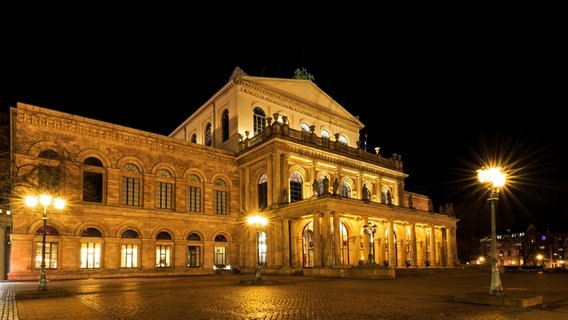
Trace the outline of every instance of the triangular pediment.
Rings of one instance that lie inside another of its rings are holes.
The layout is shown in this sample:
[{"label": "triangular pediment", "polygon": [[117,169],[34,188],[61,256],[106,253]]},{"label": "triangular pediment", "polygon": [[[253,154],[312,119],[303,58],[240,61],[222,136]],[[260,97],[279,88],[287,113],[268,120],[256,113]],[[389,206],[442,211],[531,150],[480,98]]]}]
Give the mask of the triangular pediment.
[{"label": "triangular pediment", "polygon": [[350,122],[358,123],[363,127],[358,118],[354,116],[321,89],[311,80],[299,79],[273,78],[249,76],[241,69],[238,66],[233,73],[232,77],[238,77],[240,82],[247,82],[255,86],[310,106],[318,111],[338,117]]}]

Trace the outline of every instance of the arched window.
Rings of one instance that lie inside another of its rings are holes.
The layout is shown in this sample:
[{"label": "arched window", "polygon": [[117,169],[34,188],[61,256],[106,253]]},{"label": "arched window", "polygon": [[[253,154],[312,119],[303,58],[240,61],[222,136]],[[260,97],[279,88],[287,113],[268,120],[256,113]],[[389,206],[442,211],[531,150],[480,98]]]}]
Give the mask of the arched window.
[{"label": "arched window", "polygon": [[228,215],[228,200],[229,202],[228,195],[229,189],[226,183],[223,179],[217,178],[214,183],[214,213],[221,215]]},{"label": "arched window", "polygon": [[174,196],[174,178],[172,174],[169,170],[161,169],[156,172],[157,181],[156,184],[156,208],[163,209],[170,209],[170,210],[174,208],[173,204]]},{"label": "arched window", "polygon": [[122,204],[130,206],[140,206],[141,179],[142,175],[138,167],[134,164],[128,163],[123,167],[122,178]]},{"label": "arched window", "polygon": [[308,268],[313,267],[315,259],[314,254],[314,242],[315,240],[313,228],[313,223],[309,222],[304,228],[302,233],[303,263],[303,267]]},{"label": "arched window", "polygon": [[[57,269],[58,265],[58,242],[54,241],[48,237],[45,244],[45,267],[48,269]],[[42,253],[42,241],[35,242],[35,269],[41,269]],[[46,236],[59,236],[59,233],[57,229],[51,226],[45,226],[45,232]],[[36,230],[35,235],[43,236],[43,231],[44,227],[42,226]]]},{"label": "arched window", "polygon": [[[59,233],[57,229],[51,226],[46,226],[45,231],[46,229],[46,236],[59,236]],[[38,228],[35,234],[38,235],[43,235],[43,226],[39,227],[41,228]]]},{"label": "arched window", "polygon": [[348,142],[347,138],[343,135],[342,134],[339,138],[339,142],[344,145],[348,145]]},{"label": "arched window", "polygon": [[94,238],[102,238],[102,233],[98,229],[94,228],[87,228],[82,232],[81,237],[90,238],[81,243],[81,269],[97,269],[101,267],[101,263],[102,241]]},{"label": "arched window", "polygon": [[137,232],[133,230],[130,229],[123,232],[121,237],[124,238],[139,238],[139,236]]},{"label": "arched window", "polygon": [[187,240],[190,241],[201,241],[201,237],[198,233],[192,232],[192,233],[188,235]]},{"label": "arched window", "polygon": [[102,234],[98,229],[94,228],[87,228],[82,232],[81,236],[84,237],[102,237]]},{"label": "arched window", "polygon": [[[202,245],[200,244],[192,244],[187,246],[187,267],[193,268],[200,267],[201,265],[201,255]],[[187,240],[190,241],[201,241],[201,236],[197,233],[193,232],[188,235]]]},{"label": "arched window", "polygon": [[211,123],[207,123],[205,129],[205,145],[208,146],[212,146],[212,128]]},{"label": "arched window", "polygon": [[303,180],[301,176],[298,172],[292,172],[290,176],[290,202],[295,202],[299,201],[303,199],[302,192],[302,188]]},{"label": "arched window", "polygon": [[351,193],[351,189],[348,183],[344,182],[341,185],[341,190],[340,192],[342,197],[349,198]]},{"label": "arched window", "polygon": [[228,140],[229,138],[229,112],[228,110],[224,110],[222,116],[222,141],[224,142]]},{"label": "arched window", "polygon": [[302,132],[310,132],[310,127],[307,123],[303,123],[302,122],[301,127]]},{"label": "arched window", "polygon": [[322,138],[329,140],[330,139],[330,135],[329,131],[325,130],[327,129],[322,129],[321,134]]},{"label": "arched window", "polygon": [[195,133],[194,132],[191,136],[190,140],[192,143],[196,143],[197,141],[197,137]]},{"label": "arched window", "polygon": [[258,204],[259,210],[263,210],[267,208],[268,201],[267,198],[267,179],[268,179],[266,174],[262,174],[259,179],[258,184]]},{"label": "arched window", "polygon": [[167,268],[171,267],[172,253],[172,245],[171,243],[172,237],[170,233],[163,231],[158,233],[156,237],[157,242],[156,247],[156,268]]},{"label": "arched window", "polygon": [[202,196],[202,188],[203,188],[201,180],[198,176],[194,174],[190,174],[188,177],[188,210],[191,212],[202,212],[201,206]]},{"label": "arched window", "polygon": [[157,240],[172,240],[170,233],[164,231],[159,233],[158,234],[156,237]]},{"label": "arched window", "polygon": [[255,136],[263,132],[266,126],[266,116],[264,111],[259,107],[255,107],[254,110],[253,122],[254,126],[254,130],[253,135]]},{"label": "arched window", "polygon": [[226,236],[222,235],[217,235],[214,239],[215,243],[214,252],[214,265],[218,267],[225,267],[227,263],[226,258],[226,247],[223,243],[227,242]]},{"label": "arched window", "polygon": [[82,191],[83,201],[90,202],[94,202],[101,203],[103,200],[103,186],[104,180],[103,178],[105,171],[104,171],[102,162],[98,159],[93,157],[87,157],[83,162],[84,166],[83,175],[83,189]]},{"label": "arched window", "polygon": [[83,164],[91,166],[102,167],[103,167],[103,165],[101,161],[97,158],[93,157],[87,157],[83,162]]},{"label": "arched window", "polygon": [[[138,268],[138,244],[134,241],[130,240],[126,240],[121,243],[121,268]],[[130,229],[122,232],[122,239],[137,239],[140,237],[136,231]]]}]

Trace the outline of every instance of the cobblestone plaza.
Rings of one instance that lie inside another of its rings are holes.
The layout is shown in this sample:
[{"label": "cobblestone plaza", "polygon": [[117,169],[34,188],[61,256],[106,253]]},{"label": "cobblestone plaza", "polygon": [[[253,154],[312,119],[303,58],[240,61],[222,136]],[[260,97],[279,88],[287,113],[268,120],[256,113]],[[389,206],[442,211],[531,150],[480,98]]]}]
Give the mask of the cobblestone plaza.
[{"label": "cobblestone plaza", "polygon": [[2,297],[2,319],[181,319],[451,319],[566,319],[568,315],[568,273],[504,273],[502,278],[505,294],[542,295],[543,305],[524,308],[503,307],[453,302],[453,295],[474,292],[488,292],[490,277],[489,272],[473,273],[465,271],[448,274],[416,275],[404,275],[391,280],[378,280],[300,277],[267,276],[263,278],[277,283],[269,285],[242,285],[243,280],[255,278],[250,274],[235,274],[181,277],[74,280],[49,281],[49,290],[53,295],[61,293],[58,297],[25,297],[22,293],[35,291],[37,287],[37,282],[0,282]]}]

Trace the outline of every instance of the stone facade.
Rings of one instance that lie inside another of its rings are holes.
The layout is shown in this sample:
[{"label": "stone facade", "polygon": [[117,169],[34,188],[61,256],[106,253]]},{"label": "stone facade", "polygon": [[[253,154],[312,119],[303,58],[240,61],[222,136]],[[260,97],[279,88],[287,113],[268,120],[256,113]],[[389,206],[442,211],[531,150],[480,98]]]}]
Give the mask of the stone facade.
[{"label": "stone facade", "polygon": [[[367,152],[360,147],[358,133],[365,126],[309,80],[252,77],[237,68],[227,84],[168,136],[160,135],[21,103],[10,110],[14,174],[21,177],[33,176],[35,168],[46,167],[59,168],[58,195],[68,200],[61,213],[49,208],[47,225],[54,230],[46,239],[54,249],[47,272],[49,279],[207,274],[214,272],[214,265],[238,268],[243,272],[252,272],[260,264],[264,273],[287,274],[301,273],[305,268],[356,268],[363,264],[375,264],[386,268],[439,266],[450,267],[458,264],[455,231],[457,219],[451,215],[435,213],[427,196],[405,191],[401,156],[385,157]],[[12,225],[8,280],[29,280],[38,278],[37,260],[42,238],[42,214],[19,201],[27,194],[40,192],[30,181],[15,186],[12,207]],[[100,197],[87,199],[86,186],[89,173],[101,178]],[[269,224],[260,231],[245,223],[252,213],[268,217]],[[139,194],[127,196],[132,180]],[[56,157],[43,157],[45,150],[55,151]]]}]

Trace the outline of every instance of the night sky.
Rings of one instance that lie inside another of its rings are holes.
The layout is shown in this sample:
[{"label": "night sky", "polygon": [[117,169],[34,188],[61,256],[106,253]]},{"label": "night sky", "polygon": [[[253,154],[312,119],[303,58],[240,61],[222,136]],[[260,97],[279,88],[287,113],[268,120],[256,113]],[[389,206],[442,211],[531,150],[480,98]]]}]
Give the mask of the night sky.
[{"label": "night sky", "polygon": [[166,26],[150,25],[107,31],[92,29],[81,31],[49,26],[3,40],[0,79],[0,104],[4,112],[17,101],[166,135],[172,131],[227,82],[234,68],[238,66],[251,76],[292,78],[297,68],[306,68],[318,86],[366,125],[361,134],[367,136],[367,151],[372,152],[378,146],[383,157],[400,153],[408,178],[405,182],[406,190],[428,195],[433,199],[436,212],[440,204],[451,203],[475,216],[485,209],[487,195],[476,179],[476,170],[490,163],[498,162],[509,172],[509,185],[501,192],[498,210],[500,228],[526,228],[530,222],[542,229],[548,226],[557,231],[568,232],[568,187],[567,183],[568,135],[562,109],[566,107],[565,83],[566,55],[562,43],[552,36],[531,28],[495,32],[423,26],[419,28],[378,31],[369,36],[326,32],[322,29],[263,37],[243,36],[244,27],[235,27],[208,39],[202,34],[174,30],[172,22]]}]

